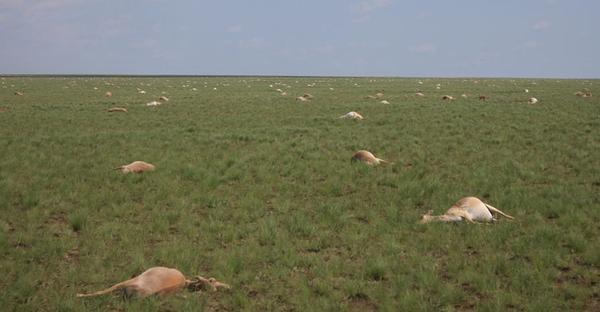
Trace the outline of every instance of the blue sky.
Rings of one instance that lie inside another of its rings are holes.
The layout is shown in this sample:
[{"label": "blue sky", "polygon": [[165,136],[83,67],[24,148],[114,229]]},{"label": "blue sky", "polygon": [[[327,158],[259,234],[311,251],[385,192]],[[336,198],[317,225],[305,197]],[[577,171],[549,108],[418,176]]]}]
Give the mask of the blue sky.
[{"label": "blue sky", "polygon": [[0,74],[180,74],[203,75],[323,75],[346,76],[521,77],[600,78],[600,0],[406,0],[289,0],[223,0],[205,1],[147,0],[143,1],[111,0],[0,0]]}]

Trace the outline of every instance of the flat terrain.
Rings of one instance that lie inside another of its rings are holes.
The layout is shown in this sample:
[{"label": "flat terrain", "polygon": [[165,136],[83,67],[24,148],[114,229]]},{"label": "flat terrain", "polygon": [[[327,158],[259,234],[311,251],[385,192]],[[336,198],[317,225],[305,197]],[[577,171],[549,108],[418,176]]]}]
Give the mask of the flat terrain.
[{"label": "flat terrain", "polygon": [[[377,78],[182,77],[0,77],[0,305],[4,311],[108,311],[195,311],[199,310],[262,311],[431,311],[447,310],[510,311],[600,311],[600,80]],[[80,299],[74,294],[102,289],[158,265],[178,268],[188,276],[211,276],[232,285],[232,291],[190,294],[125,301],[117,295]],[[439,215],[461,197],[474,195],[516,217],[515,222],[503,218],[494,224],[417,224],[421,216],[432,208]],[[353,153],[363,148],[396,164],[377,168],[349,162]],[[154,172],[124,175],[113,168],[141,159],[157,165]],[[350,111],[359,111],[366,119],[359,121],[336,118]],[[151,108],[145,104],[166,95],[171,101]],[[584,99],[573,94],[587,89],[595,96]],[[315,98],[303,103],[294,99],[308,92]],[[114,106],[128,108],[128,113],[107,113]],[[383,90],[384,96],[378,99],[364,98]],[[540,100],[533,106],[526,102],[532,95]],[[442,95],[453,95],[455,101],[442,101]]]}]

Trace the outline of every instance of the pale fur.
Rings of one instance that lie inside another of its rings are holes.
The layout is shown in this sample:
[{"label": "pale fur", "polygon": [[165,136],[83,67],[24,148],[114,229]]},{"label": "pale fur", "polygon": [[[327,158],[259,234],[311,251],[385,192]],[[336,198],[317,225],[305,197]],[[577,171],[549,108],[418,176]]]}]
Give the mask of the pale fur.
[{"label": "pale fur", "polygon": [[134,161],[132,163],[115,168],[115,170],[121,170],[121,172],[126,173],[139,173],[147,171],[153,171],[155,168],[155,166],[149,163],[147,163],[143,161]]},{"label": "pale fur", "polygon": [[313,95],[306,93],[308,94],[305,94],[296,98],[296,100],[303,101],[301,102],[308,101],[309,101],[313,99]]},{"label": "pale fur", "polygon": [[456,222],[465,220],[471,223],[480,222],[491,222],[496,220],[493,216],[493,214],[500,214],[510,219],[514,219],[513,217],[486,203],[475,197],[466,197],[461,199],[448,209],[445,214],[436,216],[431,215],[432,211],[430,211],[426,214],[422,216],[420,223],[428,223],[437,221],[446,222]]},{"label": "pale fur", "polygon": [[160,96],[158,100],[162,102],[166,102],[169,101],[169,98],[165,96]]},{"label": "pale fur", "polygon": [[574,94],[577,96],[584,97],[592,97],[592,93],[589,91],[584,92],[580,91],[578,91]]},{"label": "pale fur", "polygon": [[445,95],[441,98],[444,100],[454,100],[454,97],[453,97],[449,95]]},{"label": "pale fur", "polygon": [[353,161],[360,161],[370,166],[373,166],[381,164],[394,164],[386,160],[375,157],[371,152],[364,150],[360,150],[353,155],[351,159]]},{"label": "pale fur", "polygon": [[534,97],[532,97],[528,99],[528,103],[531,104],[536,104],[538,101],[538,99]]},{"label": "pale fur", "polygon": [[154,295],[162,295],[174,293],[186,288],[196,290],[209,288],[214,291],[220,288],[230,289],[229,285],[219,282],[213,278],[204,278],[199,276],[192,280],[187,280],[183,274],[177,269],[162,267],[154,267],[147,270],[141,274],[131,279],[124,281],[102,290],[90,293],[84,293],[77,294],[77,297],[89,297],[103,295],[117,291],[121,291],[128,297],[137,297],[142,298]]},{"label": "pale fur", "polygon": [[109,109],[108,108],[108,112],[126,112],[129,111],[125,108],[118,107],[114,107]]},{"label": "pale fur", "polygon": [[360,114],[356,112],[352,111],[351,111],[339,117],[340,118],[347,118],[361,120],[365,118]]}]

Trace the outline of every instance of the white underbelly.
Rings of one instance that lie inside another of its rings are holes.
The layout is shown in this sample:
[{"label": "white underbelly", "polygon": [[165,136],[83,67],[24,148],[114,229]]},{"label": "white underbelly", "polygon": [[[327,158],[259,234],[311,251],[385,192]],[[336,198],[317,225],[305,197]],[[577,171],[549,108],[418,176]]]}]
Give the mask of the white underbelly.
[{"label": "white underbelly", "polygon": [[493,217],[489,210],[485,207],[470,207],[466,209],[468,213],[474,221],[492,221]]}]

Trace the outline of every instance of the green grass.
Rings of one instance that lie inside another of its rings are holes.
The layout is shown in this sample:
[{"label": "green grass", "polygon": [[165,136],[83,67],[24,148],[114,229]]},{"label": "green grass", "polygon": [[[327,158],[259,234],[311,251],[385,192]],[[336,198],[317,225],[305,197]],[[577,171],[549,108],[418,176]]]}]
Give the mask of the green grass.
[{"label": "green grass", "polygon": [[[0,135],[0,304],[5,311],[80,310],[176,311],[217,310],[369,311],[508,310],[600,310],[600,102],[597,97],[581,98],[572,94],[585,88],[600,96],[599,80],[483,79],[301,78],[260,77],[190,78],[60,77],[48,78],[4,77],[0,84]],[[80,299],[74,294],[105,288],[157,265],[176,267],[189,276],[212,276],[232,285],[232,291],[125,301],[116,296]],[[441,214],[462,196],[475,195],[517,218],[513,223],[505,219],[493,225],[445,224],[417,225],[421,215],[430,209]],[[373,168],[349,162],[352,153],[363,148],[396,164]],[[157,165],[156,171],[139,175],[123,175],[111,168],[140,159]],[[353,109],[367,118],[360,122],[335,118]],[[388,105],[364,98],[384,88]],[[172,100],[154,109],[144,105],[164,94]],[[314,101],[302,103],[293,99],[305,93],[314,94]],[[106,113],[111,106],[127,107],[128,113]],[[440,100],[445,93],[457,98],[452,103]],[[531,95],[541,100],[537,105],[526,104]],[[275,89],[284,89],[291,95],[282,97]],[[477,100],[479,94],[490,97],[486,102]],[[427,97],[413,96],[420,89]],[[103,97],[110,89],[114,97]]]}]

